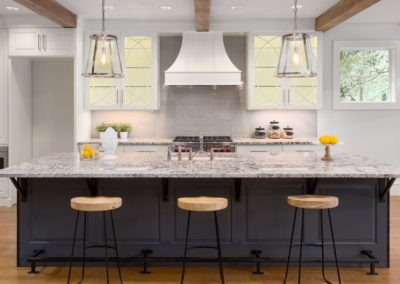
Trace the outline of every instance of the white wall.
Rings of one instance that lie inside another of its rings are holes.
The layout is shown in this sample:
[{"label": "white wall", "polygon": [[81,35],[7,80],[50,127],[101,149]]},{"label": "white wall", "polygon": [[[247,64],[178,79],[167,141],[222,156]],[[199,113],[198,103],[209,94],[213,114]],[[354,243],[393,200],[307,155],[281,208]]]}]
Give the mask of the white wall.
[{"label": "white wall", "polygon": [[342,24],[324,34],[324,76],[323,89],[324,105],[323,110],[317,111],[318,127],[318,134],[336,134],[345,144],[339,148],[342,151],[363,154],[374,158],[380,161],[400,166],[400,110],[333,110],[333,40],[400,40],[400,25],[396,24]]},{"label": "white wall", "polygon": [[9,88],[10,86],[9,123],[10,130],[9,133],[9,165],[15,165],[30,160],[32,157],[32,87],[31,60],[23,58],[11,58],[10,79]]},{"label": "white wall", "polygon": [[33,159],[53,152],[66,152],[73,151],[74,147],[74,65],[73,59],[35,59],[32,63],[32,106],[33,114],[32,118],[33,134]]}]

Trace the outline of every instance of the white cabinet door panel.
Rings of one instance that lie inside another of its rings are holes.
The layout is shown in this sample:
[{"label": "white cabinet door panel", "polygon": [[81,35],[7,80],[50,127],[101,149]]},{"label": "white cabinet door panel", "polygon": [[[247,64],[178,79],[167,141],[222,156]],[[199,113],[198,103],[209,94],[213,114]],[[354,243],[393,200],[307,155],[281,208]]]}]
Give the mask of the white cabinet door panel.
[{"label": "white cabinet door panel", "polygon": [[241,153],[258,152],[282,152],[282,145],[237,145],[237,152]]},{"label": "white cabinet door panel", "polygon": [[42,42],[41,36],[41,29],[9,29],[9,52],[10,56],[17,55],[40,55],[41,51],[40,50]]},{"label": "white cabinet door panel", "polygon": [[72,56],[74,52],[73,51],[73,46],[74,48],[73,41],[74,43],[73,31],[69,29],[50,28],[42,30],[42,47],[46,55]]},{"label": "white cabinet door panel", "polygon": [[168,146],[164,145],[124,145],[125,152],[165,152],[167,155]]},{"label": "white cabinet door panel", "polygon": [[323,151],[323,147],[318,145],[283,145],[283,151],[286,152],[321,152]]}]

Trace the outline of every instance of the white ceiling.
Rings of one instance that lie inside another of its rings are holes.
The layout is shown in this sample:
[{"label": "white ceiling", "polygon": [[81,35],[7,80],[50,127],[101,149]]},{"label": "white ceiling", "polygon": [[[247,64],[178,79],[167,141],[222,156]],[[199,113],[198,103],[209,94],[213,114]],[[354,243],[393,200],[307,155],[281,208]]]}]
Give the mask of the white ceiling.
[{"label": "white ceiling", "polygon": [[[189,20],[194,19],[194,13],[193,0],[106,0],[106,4],[114,6],[115,10],[107,12],[107,18],[132,19],[163,20]],[[293,0],[212,0],[211,17],[211,21],[214,22],[241,20],[252,20],[278,18],[291,18],[293,13],[289,6],[293,5]],[[348,22],[357,22],[359,23],[400,22],[400,0],[381,0],[380,2],[350,19]],[[90,19],[99,18],[101,10],[101,0],[58,0],[58,2],[75,13],[83,18]],[[337,0],[299,0],[299,4],[303,4],[303,8],[299,10],[299,18],[314,18],[339,1]],[[0,14],[28,14],[32,12],[14,2],[13,0],[0,0]],[[16,6],[21,9],[17,12],[11,12],[4,9],[5,6]],[[174,9],[167,11],[160,10],[160,5],[172,5]],[[242,9],[233,10],[228,7],[232,5],[241,5]]]}]

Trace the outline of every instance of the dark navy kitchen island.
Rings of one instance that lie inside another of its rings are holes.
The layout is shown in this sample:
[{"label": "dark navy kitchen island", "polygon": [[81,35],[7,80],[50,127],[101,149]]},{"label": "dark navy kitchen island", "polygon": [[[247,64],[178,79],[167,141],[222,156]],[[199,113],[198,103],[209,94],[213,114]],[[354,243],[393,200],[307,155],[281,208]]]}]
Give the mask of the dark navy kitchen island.
[{"label": "dark navy kitchen island", "polygon": [[[294,210],[287,203],[287,195],[318,194],[334,195],[340,198],[340,206],[332,211],[338,255],[342,266],[368,266],[386,267],[390,266],[389,243],[389,203],[388,192],[396,177],[400,176],[400,169],[378,163],[366,157],[348,154],[337,154],[333,162],[322,162],[318,153],[283,153],[227,154],[212,161],[201,159],[177,161],[168,161],[165,155],[153,153],[120,153],[116,161],[80,161],[77,155],[69,153],[51,155],[0,171],[0,176],[12,178],[19,190],[18,201],[18,266],[31,265],[33,260],[38,265],[64,265],[68,263],[75,217],[70,207],[70,199],[77,196],[98,195],[120,196],[123,200],[123,206],[114,213],[121,254],[127,264],[141,265],[145,262],[160,264],[175,262],[181,260],[185,234],[186,214],[176,207],[177,197],[202,195],[226,197],[229,201],[229,207],[220,214],[220,225],[223,254],[227,263],[256,264],[257,260],[268,265],[283,265],[287,254]],[[194,225],[190,238],[200,245],[211,245],[215,238],[211,214],[193,215]],[[315,245],[320,244],[319,215],[315,212],[306,212],[305,243]],[[101,217],[94,214],[89,218],[88,243],[102,242]],[[320,247],[310,246],[303,252],[310,265],[319,265],[316,260],[320,258]],[[200,262],[214,256],[213,251],[193,251],[190,255]],[[333,257],[328,229],[325,234],[326,253],[328,260]],[[97,252],[93,250],[91,255],[96,256]]]}]

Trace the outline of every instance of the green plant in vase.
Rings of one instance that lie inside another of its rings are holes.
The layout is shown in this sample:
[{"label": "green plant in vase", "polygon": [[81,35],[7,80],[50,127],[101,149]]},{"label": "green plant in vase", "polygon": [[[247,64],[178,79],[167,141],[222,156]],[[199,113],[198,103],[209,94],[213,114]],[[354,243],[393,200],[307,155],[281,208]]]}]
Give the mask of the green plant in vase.
[{"label": "green plant in vase", "polygon": [[128,137],[128,133],[132,128],[131,124],[129,123],[120,123],[118,126],[119,131],[120,135],[120,138],[124,140],[126,140]]}]

